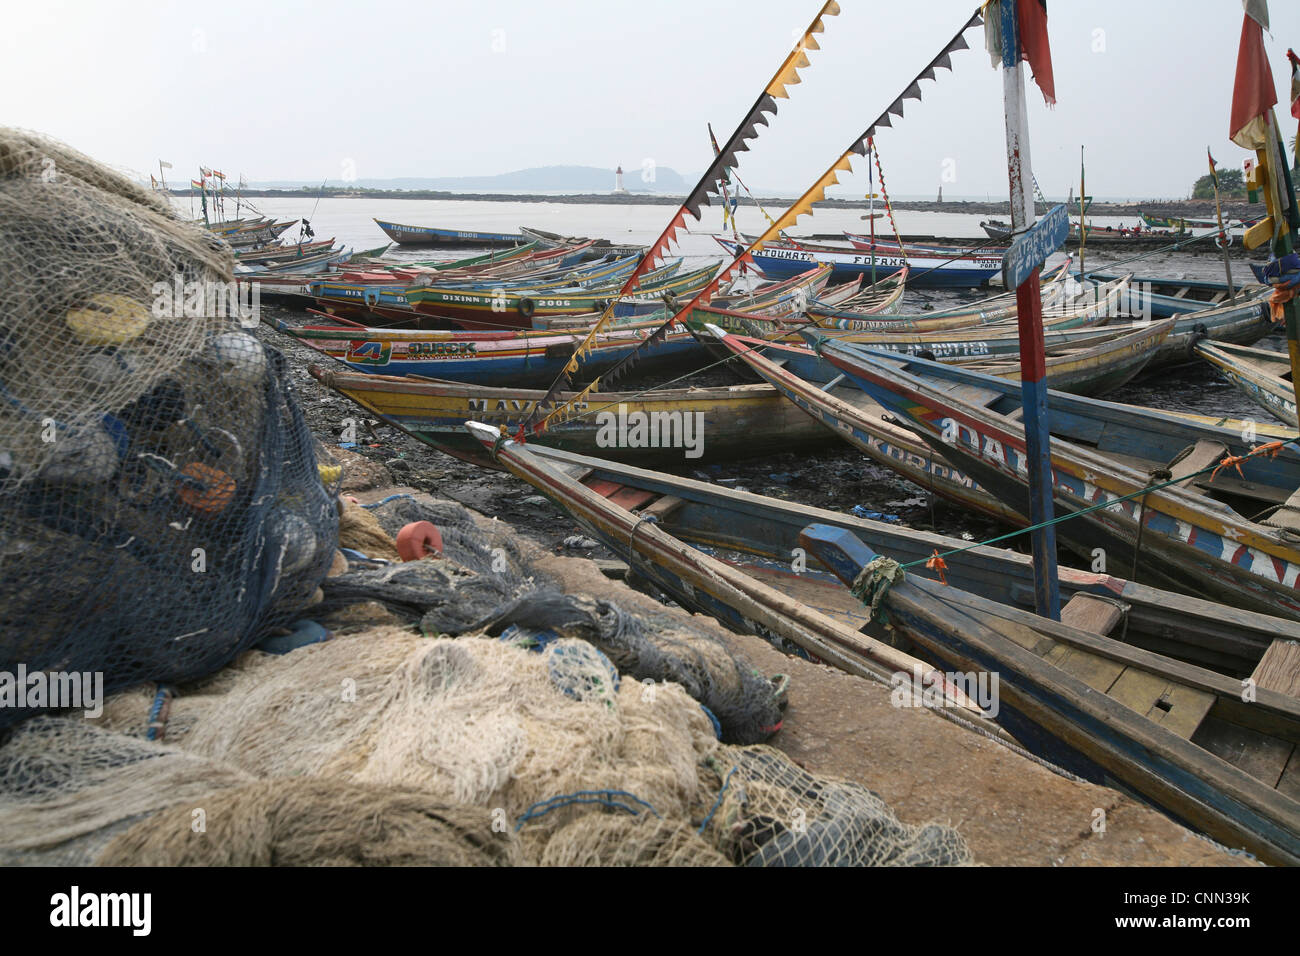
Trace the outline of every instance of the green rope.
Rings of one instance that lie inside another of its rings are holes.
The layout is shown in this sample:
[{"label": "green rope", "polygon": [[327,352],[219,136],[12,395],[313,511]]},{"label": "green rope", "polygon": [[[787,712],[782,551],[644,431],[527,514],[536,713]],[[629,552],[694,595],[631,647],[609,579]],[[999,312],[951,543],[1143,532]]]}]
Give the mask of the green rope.
[{"label": "green rope", "polygon": [[[947,551],[936,556],[943,558],[962,553],[976,548],[993,544],[1006,540],[1075,518],[1082,517],[1128,500],[1141,497],[1169,486],[1179,484],[1221,467],[1220,462],[1182,477],[1150,484],[1143,488],[1123,496],[1093,505],[1079,511],[1027,526],[1027,527],[965,546]],[[901,568],[906,569],[925,564],[935,556],[931,556],[902,564]],[[1300,442],[1300,436],[1282,441],[1282,447]]]}]

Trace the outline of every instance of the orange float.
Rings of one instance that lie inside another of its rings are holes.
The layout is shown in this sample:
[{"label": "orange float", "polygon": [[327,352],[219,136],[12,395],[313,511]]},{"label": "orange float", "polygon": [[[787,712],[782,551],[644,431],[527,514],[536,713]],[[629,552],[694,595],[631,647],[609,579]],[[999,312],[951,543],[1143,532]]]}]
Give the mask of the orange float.
[{"label": "orange float", "polygon": [[418,560],[428,556],[442,556],[443,544],[441,535],[436,526],[426,521],[419,521],[405,525],[399,532],[396,538],[396,548],[403,562]]},{"label": "orange float", "polygon": [[233,477],[221,470],[200,462],[192,462],[179,469],[179,474],[194,481],[179,481],[178,496],[186,505],[195,510],[207,514],[217,514],[224,510],[233,500],[236,492],[236,483]]}]

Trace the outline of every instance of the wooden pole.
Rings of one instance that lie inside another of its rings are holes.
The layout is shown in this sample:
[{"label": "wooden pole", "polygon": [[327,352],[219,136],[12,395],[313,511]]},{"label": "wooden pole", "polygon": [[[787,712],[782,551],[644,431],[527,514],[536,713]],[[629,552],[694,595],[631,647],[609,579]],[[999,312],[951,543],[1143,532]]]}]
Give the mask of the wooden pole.
[{"label": "wooden pole", "polygon": [[1235,303],[1235,293],[1232,276],[1230,259],[1228,251],[1228,238],[1224,228],[1217,174],[1214,168],[1211,154],[1207,145],[1207,155],[1211,160],[1211,177],[1214,190],[1216,206],[1216,215],[1219,233],[1218,241],[1223,257],[1227,286],[1230,302]]},{"label": "wooden pole", "polygon": [[877,281],[876,264],[875,235],[874,222],[875,218],[874,201],[875,197],[874,188],[874,138],[870,142],[870,147],[872,154],[868,158],[869,184],[869,220],[872,252],[871,253],[871,274],[873,288]]},{"label": "wooden pole", "polygon": [[[1060,620],[1060,602],[1054,525],[1050,523],[1054,515],[1052,474],[1039,272],[1037,268],[1016,290],[1020,351],[1023,413],[1030,495],[1030,523],[1043,526],[1032,532],[1032,543],[1036,612],[1041,616]],[[1015,0],[1001,0],[1001,15],[1004,109],[1013,237],[1029,229],[1035,221],[1035,209],[1031,192],[1032,176],[1023,72],[1021,64]]]},{"label": "wooden pole", "polygon": [[[1274,112],[1270,110],[1267,116],[1268,146],[1273,161],[1270,165],[1277,167],[1276,172],[1271,168],[1267,173],[1270,181],[1267,185],[1269,189],[1276,189],[1280,202],[1286,205],[1285,214],[1290,231],[1278,231],[1272,245],[1273,256],[1279,259],[1294,252],[1293,235],[1300,234],[1300,210],[1297,210],[1295,190],[1280,130]],[[1297,300],[1293,298],[1282,306],[1292,370],[1293,394],[1300,409],[1300,309],[1297,305]],[[1283,214],[1283,209],[1278,209],[1275,214],[1280,218]]]},{"label": "wooden pole", "polygon": [[1080,217],[1079,221],[1080,241],[1079,251],[1080,259],[1080,280],[1086,279],[1085,257],[1086,235],[1086,216],[1084,157],[1084,147],[1081,143],[1080,151],[1081,157],[1080,192],[1079,201]]}]

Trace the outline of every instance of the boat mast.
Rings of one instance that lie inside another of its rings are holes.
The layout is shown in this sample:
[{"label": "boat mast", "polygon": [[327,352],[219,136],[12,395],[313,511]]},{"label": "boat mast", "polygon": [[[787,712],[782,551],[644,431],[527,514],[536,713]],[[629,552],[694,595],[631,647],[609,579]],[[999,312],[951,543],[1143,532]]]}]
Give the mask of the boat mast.
[{"label": "boat mast", "polygon": [[[1046,379],[1039,268],[1034,268],[1016,290],[1020,351],[1022,400],[1030,499],[1030,520],[1034,527],[1032,542],[1036,613],[1054,620],[1060,620],[1060,602],[1056,547],[1050,439],[1047,414]],[[1031,192],[1032,170],[1016,0],[999,0],[1006,141],[1009,179],[1012,235],[1018,237],[1028,231],[1035,221],[1035,208]]]},{"label": "boat mast", "polygon": [[1228,250],[1228,237],[1225,231],[1221,207],[1219,184],[1214,160],[1207,144],[1207,154],[1214,191],[1216,207],[1216,215],[1218,226],[1218,236],[1216,241],[1221,250],[1224,264],[1227,286],[1230,302],[1235,303],[1236,299]]},{"label": "boat mast", "polygon": [[1080,264],[1080,281],[1086,281],[1085,255],[1086,237],[1086,206],[1085,197],[1086,191],[1085,184],[1084,147],[1081,143],[1080,152],[1081,159],[1080,174],[1080,186],[1079,205],[1080,215],[1079,222],[1080,244],[1079,248]]},{"label": "boat mast", "polygon": [[867,157],[869,176],[869,188],[868,192],[870,233],[871,241],[871,268],[872,286],[877,282],[876,265],[876,241],[874,225],[875,218],[874,203],[875,198],[874,185],[874,156],[869,154],[874,152],[874,137],[869,140],[869,153]]}]

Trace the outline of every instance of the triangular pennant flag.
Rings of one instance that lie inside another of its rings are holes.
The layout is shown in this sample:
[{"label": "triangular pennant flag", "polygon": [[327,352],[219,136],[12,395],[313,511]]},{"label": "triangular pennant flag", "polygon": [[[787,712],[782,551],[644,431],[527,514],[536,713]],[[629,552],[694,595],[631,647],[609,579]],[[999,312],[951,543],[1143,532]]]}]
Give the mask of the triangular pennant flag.
[{"label": "triangular pennant flag", "polygon": [[953,43],[948,46],[945,52],[950,53],[970,48],[964,38],[964,35],[959,33],[954,40]]},{"label": "triangular pennant flag", "polygon": [[892,122],[888,113],[886,113],[879,116],[873,125],[872,129],[878,126],[888,127],[892,128]]},{"label": "triangular pennant flag", "polygon": [[929,66],[919,75],[918,79],[923,79],[936,80],[933,66]]},{"label": "triangular pennant flag", "polygon": [[902,117],[904,114],[904,107],[903,98],[901,97],[888,107],[887,114],[893,114]]},{"label": "triangular pennant flag", "polygon": [[944,52],[933,62],[932,67],[940,69],[952,70],[951,61],[948,52]]},{"label": "triangular pennant flag", "polygon": [[850,151],[859,156],[865,156],[868,149],[867,141],[874,133],[874,127],[872,127],[864,137],[852,146]]},{"label": "triangular pennant flag", "polygon": [[921,93],[918,81],[913,81],[902,95],[901,99],[912,99],[921,100]]}]

